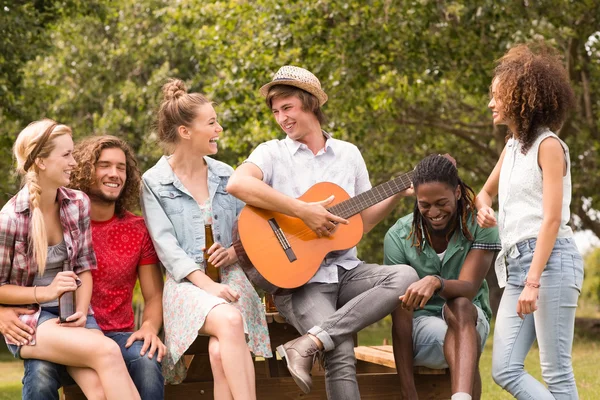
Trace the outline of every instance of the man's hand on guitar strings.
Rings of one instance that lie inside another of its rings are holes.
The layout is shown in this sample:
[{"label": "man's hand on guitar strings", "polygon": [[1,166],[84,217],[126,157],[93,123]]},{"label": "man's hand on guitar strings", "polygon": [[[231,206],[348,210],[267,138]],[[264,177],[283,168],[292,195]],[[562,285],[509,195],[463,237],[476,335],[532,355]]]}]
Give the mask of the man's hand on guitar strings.
[{"label": "man's hand on guitar strings", "polygon": [[335,199],[333,195],[323,201],[307,203],[304,201],[297,216],[312,230],[316,233],[318,237],[328,237],[336,230],[337,224],[341,223],[346,225],[349,223],[347,220],[329,212],[326,207],[328,205]]}]

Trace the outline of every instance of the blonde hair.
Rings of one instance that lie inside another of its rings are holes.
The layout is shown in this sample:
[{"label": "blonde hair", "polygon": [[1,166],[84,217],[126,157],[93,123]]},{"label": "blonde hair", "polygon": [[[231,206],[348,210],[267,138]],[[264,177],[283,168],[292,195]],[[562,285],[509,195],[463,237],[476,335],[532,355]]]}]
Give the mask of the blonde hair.
[{"label": "blonde hair", "polygon": [[199,93],[188,93],[185,83],[178,79],[171,79],[162,87],[163,95],[163,100],[159,108],[157,125],[159,141],[161,145],[167,153],[172,152],[174,147],[179,141],[178,130],[179,126],[190,126],[197,115],[199,106],[206,104],[213,104],[205,96]]},{"label": "blonde hair", "polygon": [[[61,125],[50,119],[41,120],[32,122],[20,132],[14,144],[13,153],[17,163],[16,169],[19,174],[23,176],[23,185],[27,184],[29,191],[30,214],[29,233],[29,246],[32,250],[33,257],[37,264],[40,276],[44,272],[46,264],[48,242],[43,215],[40,208],[41,188],[38,182],[39,169],[34,159],[47,157],[55,147],[53,139],[66,134],[73,136],[71,129],[65,125]],[[40,147],[38,146],[47,134],[47,139]],[[31,159],[34,151],[38,151],[35,158]]]}]

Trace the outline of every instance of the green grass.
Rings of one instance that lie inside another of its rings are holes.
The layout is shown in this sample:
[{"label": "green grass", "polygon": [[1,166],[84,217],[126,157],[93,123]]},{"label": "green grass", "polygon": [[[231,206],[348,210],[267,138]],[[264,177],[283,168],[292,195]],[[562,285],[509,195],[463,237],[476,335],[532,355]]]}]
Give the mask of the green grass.
[{"label": "green grass", "polygon": [[[598,379],[598,365],[600,365],[600,335],[583,331],[576,326],[576,335],[572,354],[575,373],[580,399],[600,399],[600,383]],[[17,400],[21,398],[21,380],[23,373],[23,365],[21,361],[16,361],[8,352],[4,345],[0,343],[0,400]],[[488,400],[508,400],[512,398],[508,393],[504,391],[493,382],[491,375],[492,335],[487,341],[480,363],[480,367],[483,385],[483,393],[482,398]],[[391,336],[390,332],[391,318],[387,318],[361,331],[359,335],[359,345],[381,345],[385,337],[391,345]],[[539,353],[536,345],[534,345],[527,357],[525,363],[525,369],[536,378],[541,380],[539,360]],[[591,310],[581,310],[586,317],[599,318],[598,312]]]},{"label": "green grass", "polygon": [[[600,336],[582,332],[576,327],[576,334],[572,353],[574,370],[580,398],[585,399],[600,399],[600,382],[598,378],[598,365],[600,365]],[[480,369],[482,380],[482,399],[491,400],[508,400],[514,398],[494,383],[491,377],[492,351],[493,336],[490,334],[480,360]],[[391,345],[391,317],[387,318],[361,331],[358,338],[360,345],[381,345],[385,338]],[[535,378],[542,382],[539,359],[539,351],[535,343],[525,361],[525,369]],[[493,332],[493,325],[491,331]]]}]

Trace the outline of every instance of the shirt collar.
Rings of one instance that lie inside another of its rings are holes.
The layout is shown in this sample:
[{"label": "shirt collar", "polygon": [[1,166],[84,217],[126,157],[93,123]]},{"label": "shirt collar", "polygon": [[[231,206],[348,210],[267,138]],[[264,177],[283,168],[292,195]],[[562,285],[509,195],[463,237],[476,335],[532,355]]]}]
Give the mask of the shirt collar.
[{"label": "shirt collar", "polygon": [[[27,183],[18,193],[16,198],[15,205],[15,211],[18,213],[22,213],[30,210],[29,195],[29,189]],[[69,196],[64,187],[59,187],[57,191],[57,199],[61,204],[65,202],[70,202],[71,200]]]},{"label": "shirt collar", "polygon": [[[291,153],[294,154],[302,147],[307,148],[304,144],[297,141],[293,140],[287,136],[285,137],[284,142]],[[329,150],[334,151],[334,141],[331,134],[323,130],[322,129],[322,133],[326,140],[324,148],[324,152],[327,152]]]},{"label": "shirt collar", "polygon": [[[447,251],[453,244],[458,243],[458,240],[466,240],[468,239],[464,236],[463,229],[463,225],[462,220],[463,219],[459,218],[459,223],[458,230],[455,230],[455,231],[449,241],[448,246],[446,250]],[[430,247],[432,247],[431,246],[426,238],[425,231],[425,227],[422,220],[421,221],[421,243],[425,244]],[[456,237],[457,233],[460,237]]]}]

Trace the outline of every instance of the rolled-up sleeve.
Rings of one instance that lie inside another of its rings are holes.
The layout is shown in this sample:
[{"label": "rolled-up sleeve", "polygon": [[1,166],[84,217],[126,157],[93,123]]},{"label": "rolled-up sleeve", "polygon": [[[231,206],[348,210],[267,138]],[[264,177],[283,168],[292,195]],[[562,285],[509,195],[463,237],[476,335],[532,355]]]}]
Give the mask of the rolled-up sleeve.
[{"label": "rolled-up sleeve", "polygon": [[187,277],[190,273],[202,269],[187,254],[180,245],[171,222],[161,205],[156,193],[153,192],[148,182],[148,178],[144,176],[142,179],[142,190],[141,205],[145,222],[153,242],[156,251],[161,262],[172,277],[178,282]]},{"label": "rolled-up sleeve", "polygon": [[272,184],[273,172],[273,160],[278,157],[276,154],[271,154],[271,150],[268,143],[262,143],[252,152],[244,162],[244,164],[248,162],[254,164],[262,171],[263,175],[263,182],[264,182],[270,185]]},{"label": "rolled-up sleeve", "polygon": [[74,266],[73,270],[76,274],[93,269],[97,269],[97,261],[92,240],[92,234],[90,214],[90,201],[85,193],[81,201],[79,219],[80,232],[79,245],[76,264]]},{"label": "rolled-up sleeve", "polygon": [[9,283],[10,279],[14,249],[15,237],[15,231],[16,227],[9,215],[4,213],[0,213],[0,286],[4,285]]}]

